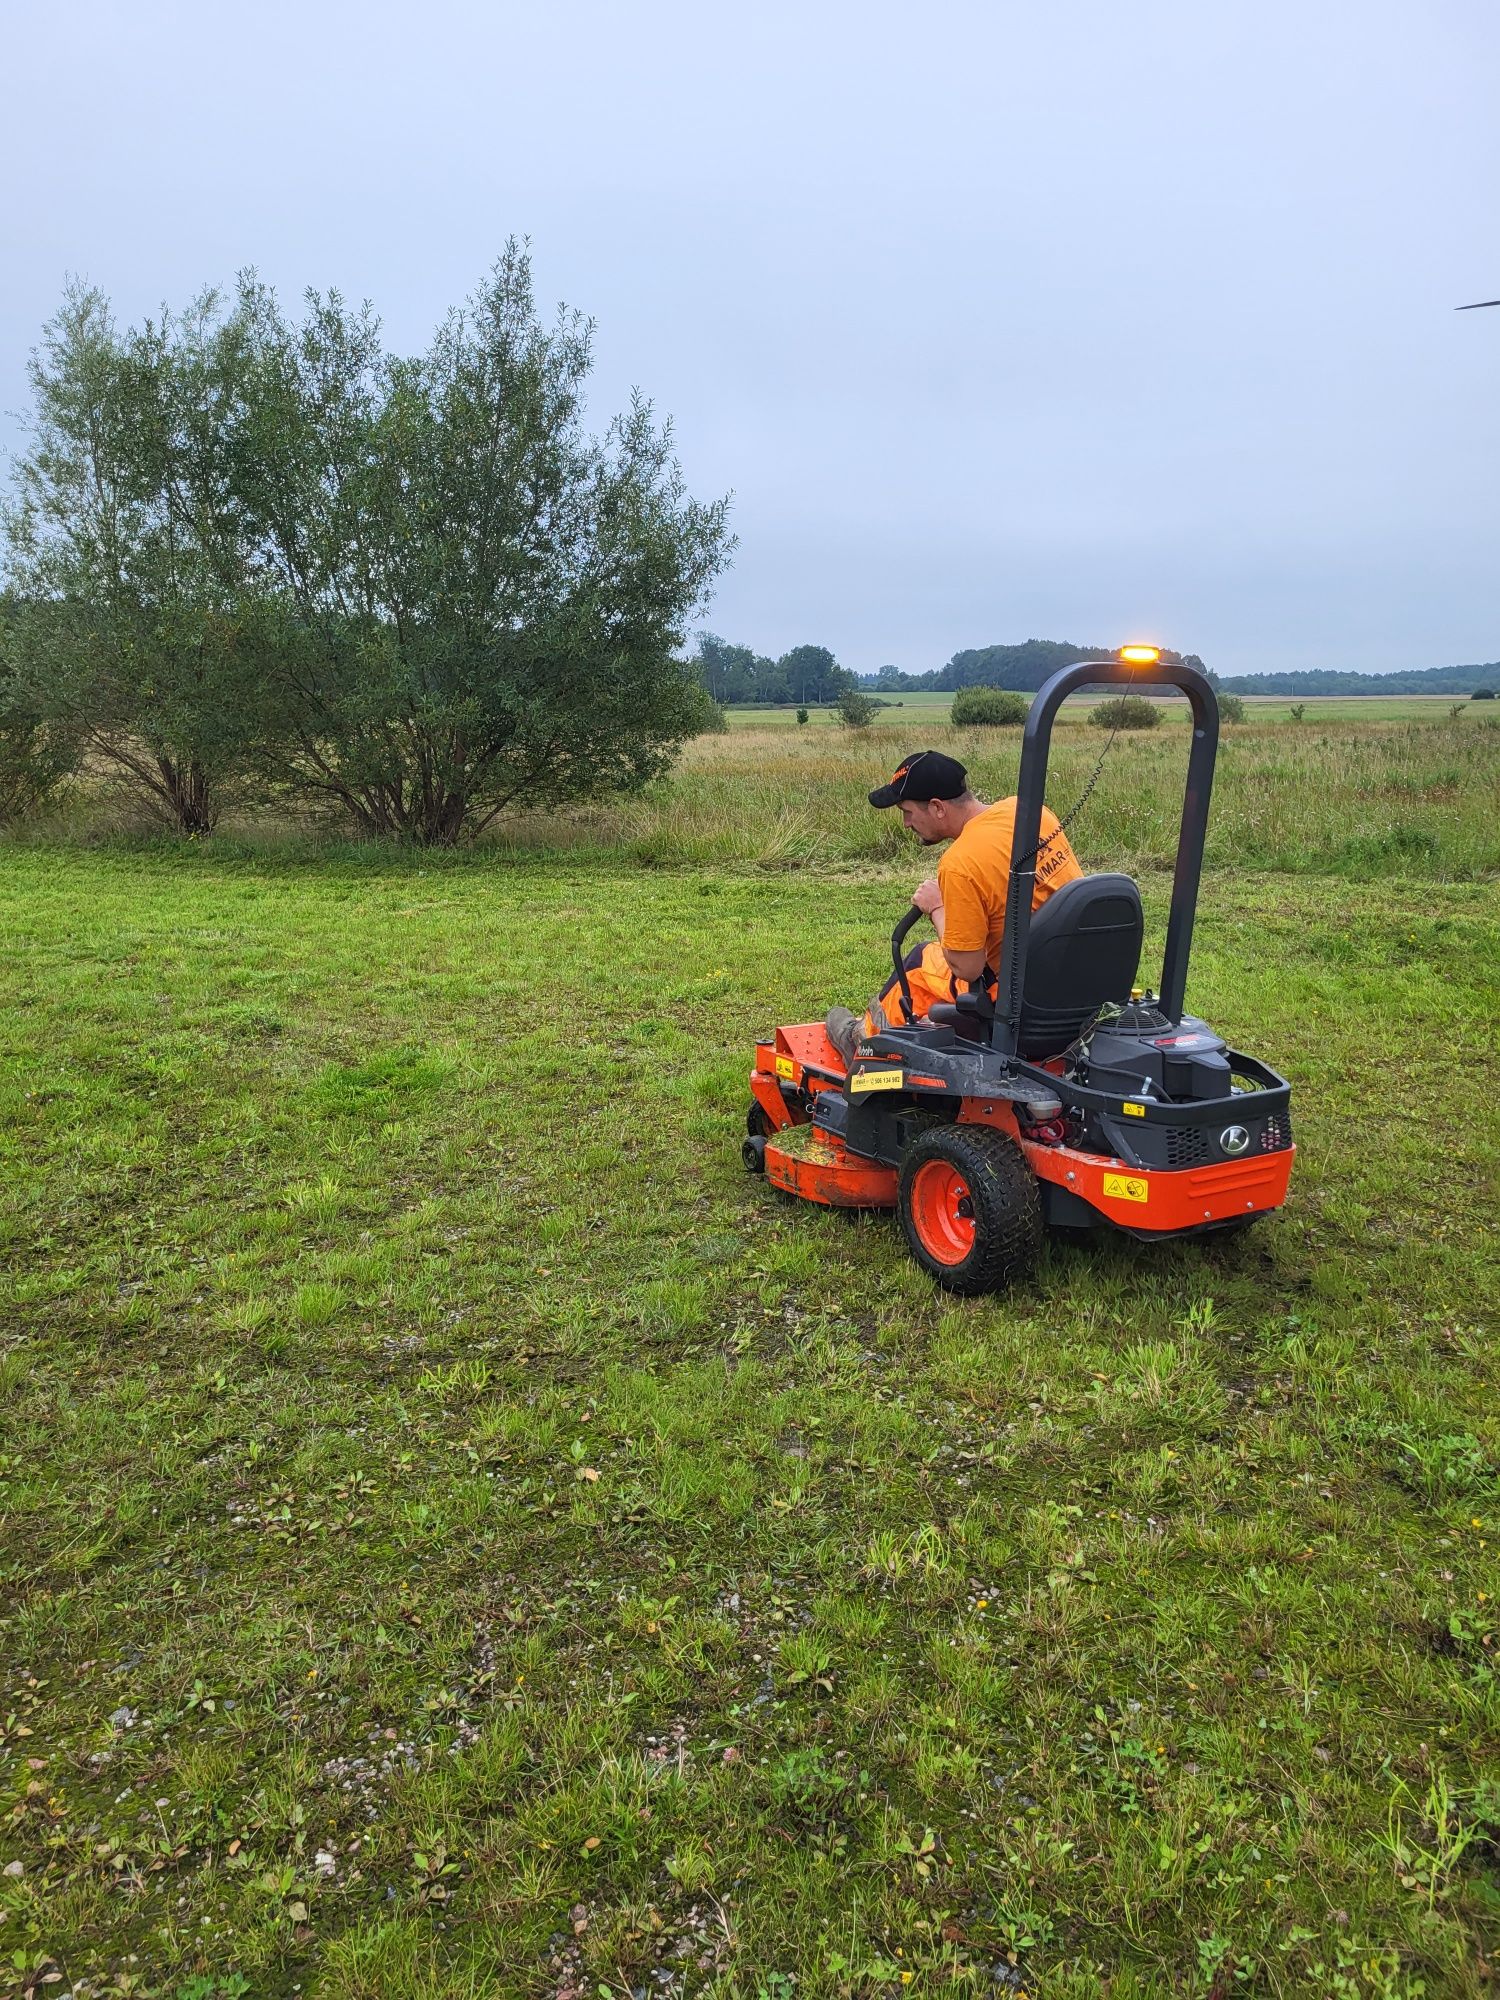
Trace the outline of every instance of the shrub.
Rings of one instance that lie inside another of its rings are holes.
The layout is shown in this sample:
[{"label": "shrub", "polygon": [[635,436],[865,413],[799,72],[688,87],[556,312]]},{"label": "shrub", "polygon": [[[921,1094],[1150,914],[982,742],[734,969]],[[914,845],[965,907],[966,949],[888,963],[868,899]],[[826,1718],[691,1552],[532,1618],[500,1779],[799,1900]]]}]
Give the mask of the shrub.
[{"label": "shrub", "polygon": [[799,706],[796,711],[796,720],[799,725],[804,725],[808,723],[809,719],[809,710],[804,706]]},{"label": "shrub", "polygon": [[1026,696],[985,686],[971,686],[961,689],[955,694],[950,713],[951,724],[959,727],[982,726],[1018,726],[1024,724],[1030,704]]},{"label": "shrub", "polygon": [[45,719],[36,700],[19,686],[11,668],[20,614],[10,597],[0,597],[0,828],[23,818],[43,807],[64,778],[76,771],[80,760],[77,736],[57,722]]},{"label": "shrub", "polygon": [[44,806],[60,784],[78,765],[77,749],[61,732],[46,725],[34,710],[10,702],[0,685],[0,827],[21,820]]},{"label": "shrub", "polygon": [[1089,714],[1089,723],[1102,728],[1131,730],[1157,727],[1160,721],[1160,709],[1156,703],[1139,694],[1126,694],[1098,703]]},{"label": "shrub", "polygon": [[1492,700],[1496,698],[1496,692],[1492,689],[1486,688],[1477,690],[1471,695],[1471,700]]},{"label": "shrub", "polygon": [[1246,717],[1246,705],[1243,697],[1230,693],[1219,693],[1218,698],[1218,708],[1221,721],[1228,723],[1242,723]]},{"label": "shrub", "polygon": [[1299,703],[1290,707],[1289,711],[1290,719],[1300,723],[1304,718],[1306,710],[1306,703]]},{"label": "shrub", "polygon": [[684,705],[685,711],[684,721],[689,735],[725,734],[729,727],[724,707],[715,700],[704,685],[695,679],[687,688]]},{"label": "shrub", "polygon": [[882,705],[871,696],[858,689],[847,689],[840,697],[836,711],[839,723],[851,728],[864,728],[870,724]]}]

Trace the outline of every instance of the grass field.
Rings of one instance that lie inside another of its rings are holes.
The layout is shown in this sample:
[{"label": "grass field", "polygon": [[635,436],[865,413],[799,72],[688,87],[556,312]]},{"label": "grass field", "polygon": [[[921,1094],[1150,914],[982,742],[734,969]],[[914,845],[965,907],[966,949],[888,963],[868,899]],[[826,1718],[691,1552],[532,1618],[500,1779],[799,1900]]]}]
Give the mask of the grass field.
[{"label": "grass field", "polygon": [[[961,758],[982,795],[999,798],[1014,790],[1021,735],[1016,729],[955,730],[939,715],[916,722],[892,709],[866,730],[852,732],[831,722],[747,724],[691,744],[673,781],[631,801],[558,817],[511,820],[497,843],[517,854],[566,850],[613,864],[624,858],[653,866],[753,866],[767,870],[910,864],[910,843],[893,815],[870,811],[865,797],[911,749],[936,746]],[[1500,720],[1448,719],[1446,706],[1439,715],[1318,724],[1258,720],[1224,730],[1207,852],[1207,867],[1323,874],[1358,880],[1402,872],[1479,881],[1500,874]],[[1184,724],[1118,736],[1076,835],[1088,864],[1160,873],[1174,852],[1186,756]],[[1060,812],[1080,796],[1109,738],[1072,706],[1063,712],[1052,752],[1050,798]]]},{"label": "grass field", "polygon": [[[1495,1661],[1500,1438],[1494,1258],[1495,745],[1469,718],[1332,731],[1276,724],[1229,742],[1219,800],[1252,866],[1217,831],[1190,991],[1197,1009],[1292,1076],[1300,1152],[1288,1209],[1244,1237],[1199,1248],[1059,1244],[1026,1294],[959,1305],[915,1273],[891,1224],[786,1207],[738,1163],[752,1037],[870,991],[917,859],[856,803],[909,729],[809,743],[752,730],[694,745],[680,778],[651,799],[450,860],[289,842],[29,844],[0,849],[0,1500],[4,1575],[0,1992],[102,1996],[810,2000],[836,1996],[1485,1995],[1500,1942],[1500,1680]],[[1155,949],[1165,913],[1169,744],[1122,742],[1078,835],[1090,863],[1140,862]],[[1089,769],[1098,731],[1068,739],[1055,802]],[[987,782],[1015,750],[974,744]]]},{"label": "grass field", "polygon": [[[1336,720],[1348,722],[1466,720],[1476,724],[1484,722],[1492,711],[1486,704],[1470,707],[1467,697],[1416,695],[1412,696],[1306,697],[1299,703],[1293,697],[1244,696],[1251,721],[1288,721],[1305,728]],[[917,720],[947,722],[953,694],[922,691],[880,698],[891,704],[881,718],[883,722]],[[795,708],[732,706],[724,711],[731,728],[797,728]],[[1073,697],[1075,706],[1064,713],[1070,717],[1108,697],[1108,689]],[[833,710],[810,710],[807,728],[839,727]],[[1163,703],[1167,716],[1187,722],[1187,704],[1173,698]],[[1292,717],[1293,706],[1303,707],[1301,719]],[[1456,706],[1461,714],[1455,719],[1449,714]]]}]

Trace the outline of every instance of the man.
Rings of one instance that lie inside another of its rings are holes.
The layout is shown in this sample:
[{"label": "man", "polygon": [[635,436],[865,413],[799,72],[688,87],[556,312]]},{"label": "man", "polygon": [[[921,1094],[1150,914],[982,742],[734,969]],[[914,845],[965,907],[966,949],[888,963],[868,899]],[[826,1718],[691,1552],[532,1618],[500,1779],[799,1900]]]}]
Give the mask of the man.
[{"label": "man", "polygon": [[[965,767],[941,752],[921,751],[905,759],[887,783],[868,794],[872,807],[899,807],[905,827],[926,847],[951,842],[938,864],[936,876],[920,883],[911,900],[932,919],[938,941],[912,950],[904,960],[911,990],[913,1019],[925,1016],[934,1002],[953,1000],[964,986],[982,977],[989,987],[995,984],[1004,924],[1017,800],[1013,795],[989,807],[969,790]],[[832,1008],[826,1022],[828,1036],[848,1064],[859,1038],[904,1020],[898,982],[893,977],[862,1019],[845,1007]],[[1033,912],[1057,889],[1083,873],[1054,813],[1044,807],[1036,856]]]}]

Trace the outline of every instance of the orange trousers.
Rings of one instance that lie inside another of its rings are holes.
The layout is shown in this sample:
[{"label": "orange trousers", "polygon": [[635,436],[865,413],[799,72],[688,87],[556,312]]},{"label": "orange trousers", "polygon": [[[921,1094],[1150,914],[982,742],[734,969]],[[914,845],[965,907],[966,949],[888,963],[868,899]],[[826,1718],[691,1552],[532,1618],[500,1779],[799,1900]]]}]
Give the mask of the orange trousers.
[{"label": "orange trousers", "polygon": [[[920,1019],[926,1015],[934,1003],[952,1001],[963,988],[950,971],[940,943],[933,940],[908,952],[903,960],[911,992],[912,1019]],[[905,1026],[903,1015],[904,1004],[898,981],[893,977],[865,1015],[864,1033],[878,1032],[879,1025],[874,1016],[875,1005],[883,1010],[887,1026]]]}]

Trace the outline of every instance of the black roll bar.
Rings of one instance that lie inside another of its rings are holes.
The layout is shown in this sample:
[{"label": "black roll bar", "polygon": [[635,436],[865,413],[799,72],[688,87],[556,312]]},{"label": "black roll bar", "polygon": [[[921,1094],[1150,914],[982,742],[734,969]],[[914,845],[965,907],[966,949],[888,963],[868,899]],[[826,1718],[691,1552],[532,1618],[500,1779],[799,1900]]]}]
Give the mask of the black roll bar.
[{"label": "black roll bar", "polygon": [[1212,685],[1197,668],[1160,662],[1137,667],[1118,660],[1085,661],[1056,672],[1034,697],[1025,725],[1017,786],[1017,803],[992,1041],[998,1052],[1016,1054],[1046,776],[1054,717],[1067,696],[1083,687],[1103,684],[1135,687],[1171,685],[1185,692],[1191,705],[1193,728],[1161,978],[1160,1009],[1173,1024],[1181,1021],[1218,738],[1218,708]]}]

